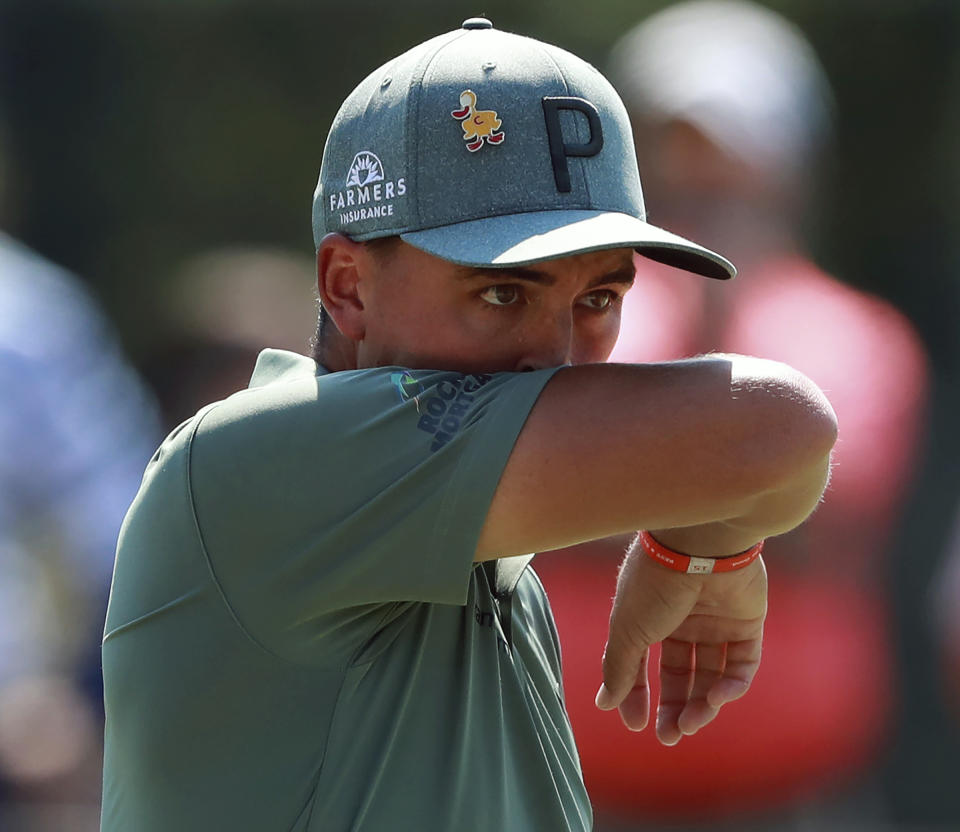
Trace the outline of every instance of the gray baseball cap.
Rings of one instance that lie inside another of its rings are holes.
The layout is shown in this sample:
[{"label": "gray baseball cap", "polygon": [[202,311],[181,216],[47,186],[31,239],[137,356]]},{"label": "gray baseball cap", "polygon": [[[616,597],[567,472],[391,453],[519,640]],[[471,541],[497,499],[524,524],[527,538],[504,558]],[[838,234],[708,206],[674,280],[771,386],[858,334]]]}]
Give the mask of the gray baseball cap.
[{"label": "gray baseball cap", "polygon": [[348,96],[334,120],[327,139],[313,205],[313,231],[316,247],[327,233],[340,232],[359,242],[394,235],[422,250],[451,262],[476,267],[516,266],[602,249],[632,247],[645,257],[712,278],[729,279],[737,272],[727,259],[691,241],[647,223],[630,123],[624,106],[611,84],[591,65],[562,49],[525,37],[499,31],[485,18],[471,18],[458,30],[427,40],[372,73]]}]

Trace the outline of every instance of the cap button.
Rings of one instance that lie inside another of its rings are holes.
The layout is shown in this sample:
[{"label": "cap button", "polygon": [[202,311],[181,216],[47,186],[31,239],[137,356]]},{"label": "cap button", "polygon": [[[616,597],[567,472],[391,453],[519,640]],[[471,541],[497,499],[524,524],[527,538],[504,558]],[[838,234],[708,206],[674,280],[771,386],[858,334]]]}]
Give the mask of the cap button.
[{"label": "cap button", "polygon": [[483,17],[474,17],[465,20],[462,24],[462,28],[467,30],[486,29],[492,29],[493,25],[491,21]]}]

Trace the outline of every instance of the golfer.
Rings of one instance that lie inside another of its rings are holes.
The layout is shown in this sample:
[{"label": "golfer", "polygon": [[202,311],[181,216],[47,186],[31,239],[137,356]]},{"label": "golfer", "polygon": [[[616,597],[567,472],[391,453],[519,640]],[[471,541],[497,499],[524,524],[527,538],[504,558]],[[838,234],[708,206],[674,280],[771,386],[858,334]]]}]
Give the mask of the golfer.
[{"label": "golfer", "polygon": [[[608,647],[596,664],[597,705],[642,731],[656,711],[656,735],[668,746],[697,731],[748,689],[759,664],[767,595],[761,541],[797,526],[818,505],[837,428],[830,405],[813,383],[784,364],[728,354],[653,365],[603,364],[617,339],[621,301],[634,279],[634,253],[713,279],[730,279],[735,270],[723,257],[646,222],[629,121],[614,90],[594,68],[563,50],[497,29],[476,17],[457,30],[422,43],[369,75],[344,102],[329,132],[312,209],[321,315],[312,357],[268,349],[260,355],[248,389],[204,408],[169,435],[151,461],[121,532],[103,649],[107,720],[102,829],[106,832],[473,830],[588,830],[593,817],[564,705],[558,642],[548,602],[529,561],[576,542],[638,532],[609,588],[613,600]],[[662,641],[660,702],[651,703],[646,682],[648,648]]]}]

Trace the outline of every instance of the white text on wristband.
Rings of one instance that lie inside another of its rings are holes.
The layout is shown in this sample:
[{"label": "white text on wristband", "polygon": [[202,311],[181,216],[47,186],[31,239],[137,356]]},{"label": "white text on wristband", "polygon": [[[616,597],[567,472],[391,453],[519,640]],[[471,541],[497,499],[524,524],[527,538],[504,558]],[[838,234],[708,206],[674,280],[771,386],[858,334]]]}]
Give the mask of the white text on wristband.
[{"label": "white text on wristband", "polygon": [[639,543],[644,552],[652,559],[671,569],[691,574],[707,574],[732,571],[746,567],[761,554],[764,541],[761,541],[746,551],[732,556],[719,558],[707,558],[691,556],[675,552],[659,543],[646,531],[640,531],[638,538]]}]

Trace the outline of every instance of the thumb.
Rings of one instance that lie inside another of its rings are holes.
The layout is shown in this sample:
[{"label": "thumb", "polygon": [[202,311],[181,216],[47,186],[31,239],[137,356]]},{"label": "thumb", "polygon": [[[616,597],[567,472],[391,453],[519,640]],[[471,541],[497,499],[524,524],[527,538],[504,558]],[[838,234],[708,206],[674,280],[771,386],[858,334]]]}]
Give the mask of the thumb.
[{"label": "thumb", "polygon": [[[603,659],[603,679],[595,699],[596,707],[602,710],[612,710],[620,705],[631,691],[638,690],[643,694],[648,689],[647,670],[649,650],[644,650],[638,657],[631,653],[619,653],[628,657],[626,662],[616,659],[617,651],[611,651],[609,640],[604,648]],[[648,707],[650,694],[646,693],[645,698]]]},{"label": "thumb", "polygon": [[596,706],[602,710],[611,710],[618,707],[634,688],[646,689],[647,685],[647,662],[650,646],[655,642],[638,627],[621,626],[616,611],[611,617],[610,630],[603,654],[602,663],[603,680],[596,698]]},{"label": "thumb", "polygon": [[603,681],[596,700],[597,707],[606,710],[618,707],[635,687],[646,688],[646,664],[649,648],[673,633],[686,618],[696,601],[698,590],[685,574],[671,571],[646,558],[638,562],[629,555],[621,572],[610,620],[609,632],[602,663]]}]

